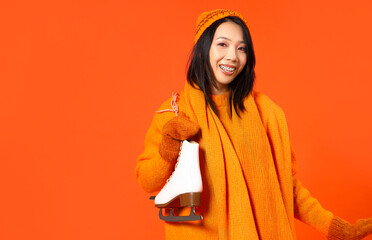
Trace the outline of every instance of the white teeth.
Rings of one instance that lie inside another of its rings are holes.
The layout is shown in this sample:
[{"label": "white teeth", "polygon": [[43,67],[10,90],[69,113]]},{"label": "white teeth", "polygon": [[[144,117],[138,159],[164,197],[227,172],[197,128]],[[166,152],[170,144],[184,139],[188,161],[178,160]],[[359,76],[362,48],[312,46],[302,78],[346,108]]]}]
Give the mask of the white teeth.
[{"label": "white teeth", "polygon": [[231,68],[223,65],[219,65],[220,67],[221,68],[226,71],[231,72],[232,72],[236,69],[235,68]]}]

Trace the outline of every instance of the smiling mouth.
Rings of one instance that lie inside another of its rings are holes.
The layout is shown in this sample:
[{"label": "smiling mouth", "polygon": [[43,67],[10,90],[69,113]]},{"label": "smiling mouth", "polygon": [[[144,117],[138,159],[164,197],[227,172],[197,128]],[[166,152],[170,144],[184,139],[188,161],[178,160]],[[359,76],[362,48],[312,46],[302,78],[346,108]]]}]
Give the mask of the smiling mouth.
[{"label": "smiling mouth", "polygon": [[219,67],[223,70],[227,72],[232,72],[237,68],[232,67],[228,67],[223,65],[219,65]]}]

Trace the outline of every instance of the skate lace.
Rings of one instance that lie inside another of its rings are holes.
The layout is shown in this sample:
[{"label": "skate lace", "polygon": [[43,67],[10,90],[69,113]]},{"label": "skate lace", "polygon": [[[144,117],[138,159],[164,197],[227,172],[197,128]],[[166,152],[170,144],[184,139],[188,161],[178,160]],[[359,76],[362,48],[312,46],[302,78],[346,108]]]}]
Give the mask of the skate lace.
[{"label": "skate lace", "polygon": [[159,113],[168,112],[174,112],[177,117],[179,110],[179,108],[177,103],[177,99],[179,95],[178,93],[172,93],[172,97],[171,104],[172,109],[166,109],[157,111],[155,111]]},{"label": "skate lace", "polygon": [[181,143],[180,150],[178,154],[177,162],[176,163],[173,171],[170,177],[167,179],[166,184],[168,184],[168,183],[172,177],[178,165],[180,159],[182,147],[183,143]]}]

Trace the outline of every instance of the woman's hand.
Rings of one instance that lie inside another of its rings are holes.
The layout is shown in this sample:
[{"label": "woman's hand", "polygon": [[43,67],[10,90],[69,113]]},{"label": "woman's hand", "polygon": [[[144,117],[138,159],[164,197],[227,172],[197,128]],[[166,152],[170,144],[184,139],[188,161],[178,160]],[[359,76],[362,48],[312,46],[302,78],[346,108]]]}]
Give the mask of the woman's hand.
[{"label": "woman's hand", "polygon": [[179,112],[178,116],[175,117],[169,121],[163,126],[162,133],[162,140],[159,147],[159,153],[163,159],[169,161],[173,161],[177,159],[180,149],[181,141],[186,140],[196,135],[200,129],[198,124],[190,120],[183,112]]},{"label": "woman's hand", "polygon": [[357,240],[362,239],[368,235],[372,234],[372,218],[366,219],[361,219],[359,220],[354,224],[353,225],[342,219],[338,217],[335,217],[332,221],[329,231],[328,235],[328,239],[331,240]]}]

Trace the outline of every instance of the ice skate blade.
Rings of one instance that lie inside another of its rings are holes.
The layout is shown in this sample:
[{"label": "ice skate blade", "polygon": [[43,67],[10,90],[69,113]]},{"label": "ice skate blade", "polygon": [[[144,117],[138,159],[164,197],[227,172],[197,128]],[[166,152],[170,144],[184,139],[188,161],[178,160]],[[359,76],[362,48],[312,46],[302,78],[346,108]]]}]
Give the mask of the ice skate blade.
[{"label": "ice skate blade", "polygon": [[184,193],[177,196],[172,199],[166,203],[160,204],[155,204],[156,207],[163,208],[174,208],[185,207],[198,206],[200,205],[201,197],[201,192],[190,192],[188,193]]},{"label": "ice skate blade", "polygon": [[202,220],[203,218],[202,216],[198,215],[195,214],[195,208],[193,207],[192,206],[191,211],[189,216],[174,216],[173,211],[173,209],[170,209],[170,213],[168,216],[164,216],[162,213],[162,209],[159,210],[159,215],[160,219],[165,221],[168,222],[180,222],[193,221]]}]

